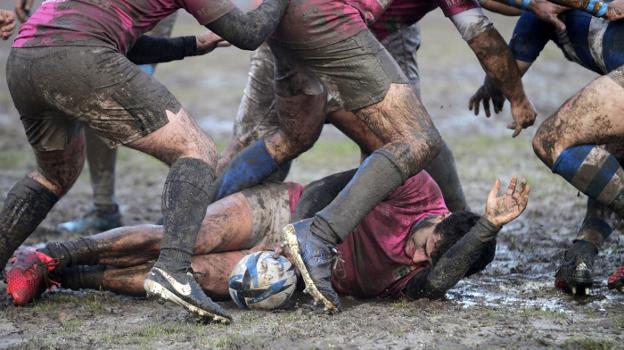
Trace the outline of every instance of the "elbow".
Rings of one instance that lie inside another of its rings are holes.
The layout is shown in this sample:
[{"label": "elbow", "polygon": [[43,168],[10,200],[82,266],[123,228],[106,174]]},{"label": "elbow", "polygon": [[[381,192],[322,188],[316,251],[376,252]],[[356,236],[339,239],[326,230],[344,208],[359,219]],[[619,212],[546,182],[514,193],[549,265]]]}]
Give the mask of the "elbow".
[{"label": "elbow", "polygon": [[253,51],[259,48],[263,44],[266,39],[265,37],[247,37],[245,38],[241,38],[237,40],[235,39],[227,39],[228,42],[234,46],[242,50]]}]

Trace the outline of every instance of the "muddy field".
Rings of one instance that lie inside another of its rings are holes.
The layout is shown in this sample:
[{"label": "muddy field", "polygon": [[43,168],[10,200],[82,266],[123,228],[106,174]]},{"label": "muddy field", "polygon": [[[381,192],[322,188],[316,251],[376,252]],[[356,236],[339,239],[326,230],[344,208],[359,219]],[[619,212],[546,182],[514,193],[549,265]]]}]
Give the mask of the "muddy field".
[{"label": "muddy field", "polygon": [[[582,219],[585,199],[564,182],[550,173],[532,154],[530,139],[534,129],[525,132],[516,140],[503,128],[509,117],[508,110],[490,120],[471,116],[466,108],[468,99],[483,77],[480,67],[448,21],[436,10],[423,23],[423,47],[419,53],[424,103],[454,151],[465,190],[473,211],[482,212],[487,191],[497,176],[507,181],[514,174],[528,179],[534,189],[529,207],[523,216],[500,232],[496,260],[484,273],[464,281],[450,291],[444,301],[393,302],[346,299],[344,312],[332,317],[313,312],[305,298],[298,299],[297,309],[278,312],[239,312],[232,302],[223,303],[234,315],[233,325],[200,325],[178,308],[139,298],[133,298],[95,291],[76,292],[59,290],[26,307],[14,308],[4,296],[5,284],[0,283],[0,348],[253,348],[477,348],[481,349],[520,348],[607,349],[624,348],[624,297],[606,289],[606,276],[624,260],[624,239],[618,231],[612,234],[594,269],[600,284],[588,298],[576,299],[554,290],[553,276],[564,247],[570,243]],[[167,85],[221,146],[228,135],[246,77],[248,54],[237,49],[224,49],[211,55],[159,67],[156,76]],[[123,148],[119,156],[117,195],[123,206],[125,224],[153,222],[160,216],[160,194],[166,170],[158,161]],[[595,75],[567,62],[551,44],[525,80],[528,92],[544,118]],[[0,83],[0,195],[4,197],[12,184],[35,165],[6,89],[2,69]],[[290,179],[304,182],[356,165],[359,156],[356,147],[330,128],[315,147],[296,161]],[[55,225],[89,210],[90,188],[86,173],[66,198],[59,202],[43,224],[29,240],[29,244],[66,238],[55,231]],[[176,35],[200,30],[187,15],[179,17],[175,30]],[[498,26],[507,38],[514,24],[509,18],[495,17]],[[0,46],[0,67],[4,65],[9,46],[4,42]],[[0,0],[0,6],[10,4],[5,0]]]}]

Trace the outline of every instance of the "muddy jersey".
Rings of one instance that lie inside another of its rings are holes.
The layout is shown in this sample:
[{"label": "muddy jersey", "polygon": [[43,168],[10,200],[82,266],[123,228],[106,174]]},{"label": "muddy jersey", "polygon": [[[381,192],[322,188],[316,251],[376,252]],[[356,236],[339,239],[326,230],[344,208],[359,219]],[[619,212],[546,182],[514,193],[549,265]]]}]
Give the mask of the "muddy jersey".
[{"label": "muddy jersey", "polygon": [[371,30],[379,40],[382,40],[389,34],[410,26],[420,20],[429,12],[439,7],[448,18],[463,11],[479,7],[477,1],[462,0],[394,0],[374,23],[370,27]]},{"label": "muddy jersey", "polygon": [[[396,297],[400,295],[410,278],[423,268],[430,266],[425,262],[415,265],[412,260],[405,252],[405,246],[410,236],[411,226],[428,216],[448,213],[440,188],[427,172],[422,171],[410,178],[373,209],[344,241],[337,246],[340,256],[333,270],[332,277],[332,284],[336,291],[342,294],[365,298],[383,296]],[[291,204],[298,202],[303,187],[290,186],[289,188]]]},{"label": "muddy jersey", "polygon": [[557,44],[567,58],[599,74],[603,75],[608,73],[624,64],[624,21],[608,21],[579,10],[571,10],[561,15],[566,27],[566,32],[557,33],[555,26],[541,20],[531,12],[525,11],[516,24],[510,44],[510,48],[515,58],[522,61],[529,62],[534,62],[550,39]]},{"label": "muddy jersey", "polygon": [[233,9],[234,5],[228,0],[73,0],[46,0],[21,28],[12,47],[72,46],[101,46],[108,47],[125,54],[141,34],[150,30],[161,20],[181,8],[185,9],[195,17],[200,24],[205,25],[219,18]]},{"label": "muddy jersey", "polygon": [[[406,23],[414,23],[428,12],[440,6],[446,16],[451,16],[466,10],[480,6],[476,0],[396,0],[392,3],[392,0],[291,0],[282,21],[274,35],[274,39],[291,45],[309,48],[326,46],[349,38],[363,30],[381,18],[386,9],[391,10],[385,19],[389,26],[402,26]],[[383,25],[375,30],[382,31]]]}]

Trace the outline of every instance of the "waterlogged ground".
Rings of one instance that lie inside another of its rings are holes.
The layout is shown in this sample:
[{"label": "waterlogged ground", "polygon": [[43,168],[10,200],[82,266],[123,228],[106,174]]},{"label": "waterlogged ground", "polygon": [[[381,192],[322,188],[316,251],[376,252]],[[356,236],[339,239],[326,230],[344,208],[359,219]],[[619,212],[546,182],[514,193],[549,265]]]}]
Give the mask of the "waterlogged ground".
[{"label": "waterlogged ground", "polygon": [[[271,348],[479,348],[624,349],[624,296],[606,289],[606,277],[618,265],[624,263],[624,240],[619,232],[614,233],[597,261],[595,272],[599,285],[588,298],[576,299],[552,289],[553,276],[564,247],[570,243],[582,218],[585,200],[537,161],[530,148],[532,129],[513,141],[504,127],[508,111],[492,120],[470,116],[466,110],[467,100],[483,76],[477,63],[448,21],[436,12],[423,25],[423,47],[419,54],[424,102],[454,151],[467,196],[474,211],[482,212],[486,194],[497,176],[506,181],[513,175],[526,176],[533,188],[529,207],[523,216],[500,233],[496,259],[484,273],[461,282],[441,301],[366,301],[345,299],[345,311],[331,317],[313,312],[306,298],[300,298],[296,309],[279,312],[253,312],[237,310],[233,303],[223,303],[235,316],[231,326],[198,324],[179,308],[139,298],[131,298],[98,291],[75,292],[60,290],[27,307],[13,307],[4,295],[5,284],[0,285],[0,348],[227,348],[248,349]],[[161,66],[157,75],[180,99],[208,132],[222,145],[229,131],[246,76],[247,53],[233,49],[226,49],[209,56]],[[160,193],[167,169],[155,160],[123,148],[119,154],[117,196],[122,203],[125,224],[153,222],[160,216]],[[549,47],[526,79],[527,90],[543,118],[592,78],[592,74],[563,61],[554,47]],[[4,197],[12,184],[35,165],[4,84],[0,78],[0,196]],[[317,145],[294,163],[291,180],[306,182],[327,174],[355,166],[359,158],[356,147],[333,130],[328,130]],[[82,176],[69,195],[60,202],[27,243],[31,244],[71,237],[59,235],[54,229],[57,224],[85,212],[89,208],[90,190],[87,176]],[[190,33],[199,30],[188,16],[182,16],[175,28],[177,33]],[[511,29],[511,20],[497,17],[497,23],[507,37]],[[0,43],[0,66],[4,65],[8,45]],[[9,0],[0,0],[0,6],[9,7]]]}]

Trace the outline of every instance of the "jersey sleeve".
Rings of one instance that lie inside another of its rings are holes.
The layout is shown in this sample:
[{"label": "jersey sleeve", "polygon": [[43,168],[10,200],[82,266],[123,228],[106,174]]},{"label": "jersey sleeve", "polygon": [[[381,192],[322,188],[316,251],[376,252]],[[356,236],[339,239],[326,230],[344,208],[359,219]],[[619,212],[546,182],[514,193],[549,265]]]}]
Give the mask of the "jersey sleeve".
[{"label": "jersey sleeve", "polygon": [[474,0],[437,0],[438,5],[445,15],[446,17],[450,17],[467,10],[480,7],[478,1]]},{"label": "jersey sleeve", "polygon": [[230,0],[177,0],[179,5],[196,18],[197,21],[202,25],[208,24],[218,19],[236,7]]},{"label": "jersey sleeve", "polygon": [[534,62],[549,40],[554,31],[554,27],[546,22],[541,21],[533,12],[525,11],[517,22],[511,39],[509,45],[515,59],[527,62]]}]

